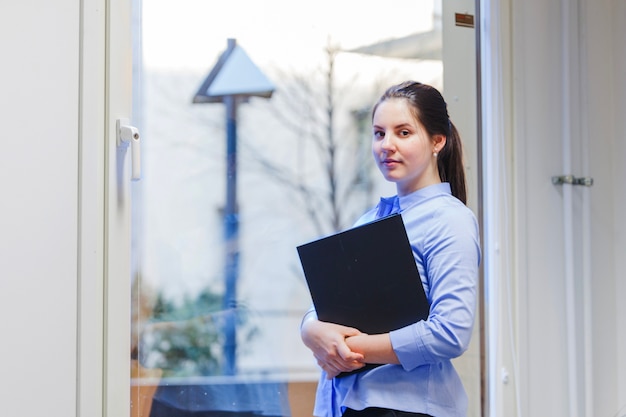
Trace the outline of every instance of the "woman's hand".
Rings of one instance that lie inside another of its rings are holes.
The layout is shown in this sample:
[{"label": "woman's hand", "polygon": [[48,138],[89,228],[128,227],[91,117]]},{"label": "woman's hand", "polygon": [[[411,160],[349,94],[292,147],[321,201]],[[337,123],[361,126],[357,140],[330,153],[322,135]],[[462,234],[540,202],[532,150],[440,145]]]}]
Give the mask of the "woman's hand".
[{"label": "woman's hand", "polygon": [[363,354],[352,352],[344,340],[349,337],[363,334],[357,329],[336,324],[320,321],[316,319],[311,319],[304,322],[301,329],[301,336],[304,343],[313,353],[319,366],[326,372],[328,379],[332,379],[340,373],[352,371],[365,366]]}]

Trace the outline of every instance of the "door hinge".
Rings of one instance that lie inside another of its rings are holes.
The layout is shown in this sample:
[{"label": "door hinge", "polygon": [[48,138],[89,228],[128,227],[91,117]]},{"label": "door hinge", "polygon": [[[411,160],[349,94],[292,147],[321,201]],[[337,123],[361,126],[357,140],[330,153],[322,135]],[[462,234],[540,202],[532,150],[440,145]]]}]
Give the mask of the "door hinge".
[{"label": "door hinge", "polygon": [[589,187],[593,185],[594,180],[590,177],[576,177],[572,175],[564,175],[560,176],[552,176],[552,183],[555,185],[571,184],[572,185],[580,185]]}]

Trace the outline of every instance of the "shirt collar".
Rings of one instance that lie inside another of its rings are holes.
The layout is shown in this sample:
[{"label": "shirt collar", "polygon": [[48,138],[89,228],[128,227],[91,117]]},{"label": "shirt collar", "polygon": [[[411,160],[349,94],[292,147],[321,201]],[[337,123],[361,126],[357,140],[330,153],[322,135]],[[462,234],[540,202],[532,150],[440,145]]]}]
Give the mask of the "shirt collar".
[{"label": "shirt collar", "polygon": [[376,217],[378,218],[400,212],[408,208],[419,204],[427,200],[436,196],[446,194],[450,195],[451,191],[450,184],[446,182],[428,186],[417,190],[407,195],[401,196],[381,197],[378,206]]},{"label": "shirt collar", "polygon": [[401,211],[435,197],[445,194],[451,195],[451,191],[450,184],[446,182],[435,184],[417,190],[409,194],[399,197],[399,205]]}]

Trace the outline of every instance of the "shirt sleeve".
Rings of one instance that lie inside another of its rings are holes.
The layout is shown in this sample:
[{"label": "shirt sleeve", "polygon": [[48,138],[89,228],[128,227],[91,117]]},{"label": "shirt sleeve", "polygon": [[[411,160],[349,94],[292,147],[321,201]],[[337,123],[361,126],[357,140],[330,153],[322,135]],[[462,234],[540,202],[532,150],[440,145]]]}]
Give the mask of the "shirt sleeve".
[{"label": "shirt sleeve", "polygon": [[465,207],[461,210],[447,210],[437,212],[420,242],[420,246],[414,249],[420,272],[424,271],[428,285],[427,296],[431,305],[428,319],[390,332],[392,346],[404,370],[410,370],[425,364],[432,364],[458,357],[468,348],[473,328],[477,294],[478,270],[480,259],[480,251],[477,222],[470,210]]}]

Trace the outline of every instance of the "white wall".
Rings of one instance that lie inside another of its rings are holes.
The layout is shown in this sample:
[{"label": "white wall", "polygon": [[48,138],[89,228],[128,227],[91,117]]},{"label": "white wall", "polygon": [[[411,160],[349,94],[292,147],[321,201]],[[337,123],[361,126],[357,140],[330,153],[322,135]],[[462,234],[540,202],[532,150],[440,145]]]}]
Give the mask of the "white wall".
[{"label": "white wall", "polygon": [[[75,415],[95,417],[105,414],[103,366],[104,362],[105,226],[104,186],[106,130],[106,0],[64,0],[53,2],[32,0],[25,2],[4,2],[0,4],[0,51],[3,63],[0,73],[0,139],[3,146],[0,152],[0,189],[3,193],[0,205],[0,353],[2,415],[70,417]],[[127,371],[120,380],[111,382],[122,386],[127,378]]]},{"label": "white wall", "polygon": [[[442,9],[443,79],[443,94],[446,99],[450,116],[462,138],[468,193],[468,205],[479,217],[477,139],[477,122],[476,47],[476,28],[457,26],[455,20],[455,13],[469,14],[476,17],[475,4],[474,0],[448,2],[444,0],[441,5]],[[476,324],[470,346],[465,353],[453,362],[462,380],[469,399],[468,408],[468,416],[480,416],[481,410],[481,347],[480,326]],[[476,315],[478,321],[479,311]]]},{"label": "white wall", "polygon": [[4,2],[0,3],[0,48],[2,59],[0,74],[0,134],[2,146],[0,152],[0,304],[0,394],[3,416],[74,416],[76,411],[77,340],[78,242],[79,134],[79,25],[80,2],[75,0]]}]

